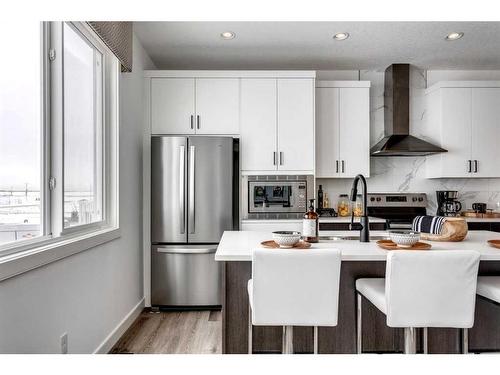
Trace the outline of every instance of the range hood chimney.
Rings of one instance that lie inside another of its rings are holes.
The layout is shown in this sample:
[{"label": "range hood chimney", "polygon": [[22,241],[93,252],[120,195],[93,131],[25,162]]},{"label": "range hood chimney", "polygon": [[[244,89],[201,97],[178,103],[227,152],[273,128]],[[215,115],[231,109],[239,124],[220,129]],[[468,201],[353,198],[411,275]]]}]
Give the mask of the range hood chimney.
[{"label": "range hood chimney", "polygon": [[385,69],[384,100],[384,138],[371,148],[371,156],[424,156],[444,152],[448,151],[409,134],[409,111],[410,89],[409,84],[410,68],[410,64],[394,64]]}]

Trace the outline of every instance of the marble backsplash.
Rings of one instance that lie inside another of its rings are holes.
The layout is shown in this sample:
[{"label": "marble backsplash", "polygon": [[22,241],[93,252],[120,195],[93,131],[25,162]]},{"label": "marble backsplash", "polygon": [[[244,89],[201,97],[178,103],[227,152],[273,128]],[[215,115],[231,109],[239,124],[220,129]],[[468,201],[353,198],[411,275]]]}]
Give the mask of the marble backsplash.
[{"label": "marble backsplash", "polygon": [[[459,194],[459,199],[464,209],[471,208],[472,203],[477,202],[487,203],[489,209],[500,210],[500,179],[483,179],[479,178],[457,179],[425,179],[425,157],[371,157],[371,176],[367,180],[369,192],[384,192],[388,193],[397,192],[426,193],[428,200],[428,214],[435,214],[437,208],[436,203],[436,190],[457,190]],[[377,71],[359,71],[359,80],[369,80],[372,84],[370,91],[370,142],[372,146],[384,136],[384,73]],[[427,72],[416,68],[412,67],[410,75],[410,134],[426,139],[419,132],[425,120],[425,108],[424,91],[427,86]],[[334,179],[318,179],[316,185],[322,184],[324,192],[327,192],[332,206],[336,207],[339,194],[349,193],[353,179],[336,178]],[[476,79],[472,75],[469,79]]]}]

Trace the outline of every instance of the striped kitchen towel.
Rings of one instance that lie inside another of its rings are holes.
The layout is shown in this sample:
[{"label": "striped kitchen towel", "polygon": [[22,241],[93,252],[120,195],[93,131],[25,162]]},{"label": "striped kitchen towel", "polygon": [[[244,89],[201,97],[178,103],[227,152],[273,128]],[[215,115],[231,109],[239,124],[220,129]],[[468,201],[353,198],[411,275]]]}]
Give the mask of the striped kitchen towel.
[{"label": "striped kitchen towel", "polygon": [[446,217],[438,216],[418,216],[414,218],[412,226],[412,230],[425,233],[436,234],[440,234],[442,230],[443,225],[446,220]]}]

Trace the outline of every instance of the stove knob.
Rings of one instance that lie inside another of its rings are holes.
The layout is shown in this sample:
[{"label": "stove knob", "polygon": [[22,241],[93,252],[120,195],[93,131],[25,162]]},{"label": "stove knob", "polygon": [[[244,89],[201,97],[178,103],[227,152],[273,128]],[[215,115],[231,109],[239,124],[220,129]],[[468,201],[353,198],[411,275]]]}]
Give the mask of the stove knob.
[{"label": "stove knob", "polygon": [[419,197],[418,200],[419,202],[423,202],[423,197]]},{"label": "stove knob", "polygon": [[380,202],[381,200],[380,196],[379,198],[378,196],[376,199],[377,202]]},{"label": "stove knob", "polygon": [[415,198],[414,196],[412,199],[413,202],[416,202],[417,200],[416,196]]},{"label": "stove knob", "polygon": [[374,202],[372,201],[375,201],[375,197],[372,197],[371,196],[370,201]]}]

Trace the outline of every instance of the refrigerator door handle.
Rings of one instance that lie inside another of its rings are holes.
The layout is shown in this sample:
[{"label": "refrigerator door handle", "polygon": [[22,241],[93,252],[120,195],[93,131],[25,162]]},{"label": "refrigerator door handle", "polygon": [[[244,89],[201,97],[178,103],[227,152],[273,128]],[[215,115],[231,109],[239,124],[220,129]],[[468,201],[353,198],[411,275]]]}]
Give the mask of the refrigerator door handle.
[{"label": "refrigerator door handle", "polygon": [[179,180],[179,211],[180,215],[181,227],[180,234],[184,234],[186,229],[185,206],[185,146],[181,144],[179,154],[179,171],[180,175]]},{"label": "refrigerator door handle", "polygon": [[189,164],[189,214],[188,212],[189,217],[189,221],[188,225],[190,234],[195,234],[195,146],[191,145],[190,147]]},{"label": "refrigerator door handle", "polygon": [[216,252],[216,247],[200,248],[187,248],[177,247],[179,248],[173,247],[158,247],[157,250],[158,253],[177,254],[211,254]]}]

